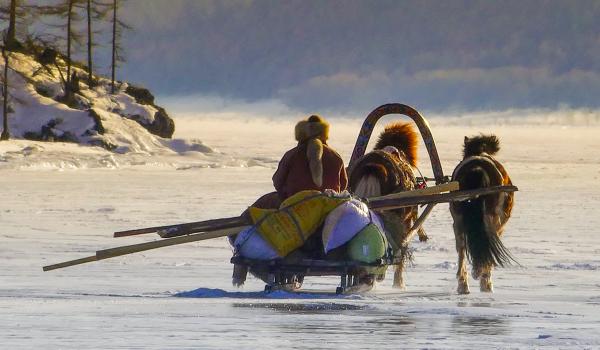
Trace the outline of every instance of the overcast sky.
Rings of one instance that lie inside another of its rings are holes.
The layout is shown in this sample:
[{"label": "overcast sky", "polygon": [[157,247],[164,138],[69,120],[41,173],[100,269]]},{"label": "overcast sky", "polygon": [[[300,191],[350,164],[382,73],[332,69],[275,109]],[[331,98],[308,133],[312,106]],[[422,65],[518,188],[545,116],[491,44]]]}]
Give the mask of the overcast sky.
[{"label": "overcast sky", "polygon": [[142,0],[127,0],[122,17],[136,29],[125,34],[128,62],[121,68],[120,77],[147,86],[160,96],[208,96],[253,102],[273,99],[300,111],[345,111],[356,109],[368,110],[382,103],[403,102],[422,109],[441,111],[451,109],[476,110],[539,107],[552,108],[560,105],[597,108],[600,104],[600,1],[349,1],[318,1]]}]

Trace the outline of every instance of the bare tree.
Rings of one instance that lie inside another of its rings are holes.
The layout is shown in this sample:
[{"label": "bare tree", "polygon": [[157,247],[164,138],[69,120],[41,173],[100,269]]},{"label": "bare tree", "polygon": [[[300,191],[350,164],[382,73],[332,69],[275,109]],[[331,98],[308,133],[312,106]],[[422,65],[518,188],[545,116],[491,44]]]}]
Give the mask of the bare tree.
[{"label": "bare tree", "polygon": [[8,78],[9,58],[6,47],[6,43],[8,39],[8,34],[4,36],[4,43],[1,48],[2,56],[4,60],[3,81],[2,87],[3,105],[3,130],[0,136],[0,140],[9,140],[10,136],[8,125]]},{"label": "bare tree", "polygon": [[93,43],[92,30],[92,0],[87,0],[86,6],[87,22],[87,45],[88,67],[88,86],[91,87],[93,86],[93,76],[92,69],[93,71],[92,52]]},{"label": "bare tree", "polygon": [[4,44],[6,49],[10,51],[20,50],[24,48],[19,40],[19,36],[23,37],[27,35],[26,31],[22,28],[27,28],[31,22],[35,20],[39,15],[52,10],[56,6],[48,5],[42,5],[25,1],[26,0],[10,0],[7,4],[0,5],[0,18],[8,21],[8,28],[6,32],[6,40]]},{"label": "bare tree", "polygon": [[[73,102],[74,94],[79,88],[78,79],[72,71],[72,48],[75,44],[82,48],[83,39],[82,28],[76,25],[82,22],[83,18],[79,12],[85,7],[85,0],[61,0],[56,6],[49,6],[44,10],[43,14],[53,20],[48,26],[56,31],[62,31],[66,23],[66,36],[61,36],[60,34],[46,35],[48,37],[53,37],[53,45],[62,46],[66,53],[63,57],[66,67],[66,74],[62,79],[64,87],[64,95],[61,100],[69,105]],[[62,78],[62,72],[59,67],[59,72]]]},{"label": "bare tree", "polygon": [[8,8],[9,18],[9,25],[7,33],[5,40],[3,49],[16,49],[20,47],[20,43],[16,40],[16,31],[17,13],[19,17],[24,16],[23,12],[18,5],[19,5],[19,0],[10,0],[10,7]]},{"label": "bare tree", "polygon": [[[78,32],[74,31],[74,22],[79,21],[83,18],[75,11],[83,4],[82,0],[66,0],[66,4],[67,32],[67,54],[66,58],[67,68],[67,79],[68,85],[72,84],[72,77],[71,73],[72,59],[71,51],[73,40],[81,45],[82,39],[82,35]],[[73,87],[69,85],[68,89],[73,89]]]},{"label": "bare tree", "polygon": [[93,39],[93,34],[97,34],[92,29],[93,20],[100,20],[105,19],[110,11],[110,4],[108,4],[93,0],[86,0],[87,33],[87,47],[88,71],[87,69],[88,77],[88,86],[93,87],[95,84],[93,78],[93,49],[96,45]]},{"label": "bare tree", "polygon": [[113,16],[112,17],[112,48],[111,71],[111,94],[114,94],[116,92],[115,83],[115,73],[117,65],[125,61],[125,58],[121,44],[122,35],[124,30],[132,28],[129,25],[119,19],[117,15],[118,13],[119,4],[126,0],[114,0],[111,7]]}]

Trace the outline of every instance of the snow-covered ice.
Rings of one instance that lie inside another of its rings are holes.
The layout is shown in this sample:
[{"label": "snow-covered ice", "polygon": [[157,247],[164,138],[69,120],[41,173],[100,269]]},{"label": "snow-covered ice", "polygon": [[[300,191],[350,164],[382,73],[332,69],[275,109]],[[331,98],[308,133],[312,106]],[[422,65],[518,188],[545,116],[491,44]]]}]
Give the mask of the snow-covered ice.
[{"label": "snow-covered ice", "polygon": [[[473,123],[469,126],[434,118],[430,121],[446,174],[458,163],[463,136],[492,131],[501,138],[503,149],[498,153],[519,189],[513,216],[506,228],[504,242],[522,266],[494,271],[495,294],[479,293],[477,282],[471,280],[471,295],[456,295],[454,239],[447,205],[439,205],[425,224],[430,240],[425,243],[413,242],[415,265],[408,268],[405,291],[391,288],[391,275],[373,291],[363,295],[339,296],[319,292],[262,294],[263,282],[250,278],[243,290],[231,287],[231,250],[224,239],[180,245],[44,273],[41,266],[89,255],[99,249],[157,239],[151,235],[114,239],[111,232],[125,229],[208,219],[236,215],[271,186],[270,179],[280,155],[293,144],[293,120],[177,119],[177,138],[202,140],[209,149],[175,152],[138,152],[122,154],[72,144],[13,141],[0,143],[0,336],[0,348],[95,349],[154,349],[177,348],[212,349],[311,349],[416,348],[439,349],[472,348],[550,348],[589,349],[600,348],[600,151],[600,126],[593,123],[580,126],[547,125],[543,122]],[[361,121],[357,119],[332,120],[331,144],[348,161]],[[336,290],[337,278],[306,278],[306,290]],[[420,170],[431,175],[423,149]]]}]

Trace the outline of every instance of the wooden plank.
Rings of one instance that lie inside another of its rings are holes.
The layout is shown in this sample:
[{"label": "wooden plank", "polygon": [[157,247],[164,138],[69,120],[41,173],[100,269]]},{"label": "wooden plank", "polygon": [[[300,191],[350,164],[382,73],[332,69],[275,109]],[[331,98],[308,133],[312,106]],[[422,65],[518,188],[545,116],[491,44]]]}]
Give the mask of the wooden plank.
[{"label": "wooden plank", "polygon": [[463,201],[476,198],[483,195],[491,194],[501,192],[514,192],[519,190],[516,186],[494,186],[485,188],[470,190],[455,191],[441,194],[423,195],[414,197],[402,198],[385,199],[369,201],[368,206],[374,210],[388,210],[424,204],[443,203],[457,201]]},{"label": "wooden plank", "polygon": [[210,225],[200,225],[196,226],[194,225],[175,228],[167,230],[160,230],[156,233],[162,238],[171,238],[195,233],[211,231],[223,229],[234,228],[241,226],[252,224],[249,220],[239,216],[239,220],[224,221],[221,223]]},{"label": "wooden plank", "polygon": [[168,233],[172,230],[175,232],[179,230],[196,230],[196,232],[213,230],[215,229],[228,228],[222,226],[233,225],[228,227],[235,227],[246,223],[245,219],[239,216],[232,217],[208,220],[188,223],[159,226],[121,231],[114,232],[114,237],[122,237],[152,233],[160,231],[164,231]]},{"label": "wooden plank", "polygon": [[102,250],[96,252],[96,258],[99,260],[115,257],[158,248],[175,245],[210,239],[232,235],[237,233],[249,227],[250,226],[239,226],[234,228],[230,228],[212,231],[165,239],[149,242],[118,247]]},{"label": "wooden plank", "polygon": [[92,255],[94,256],[90,256],[83,258],[77,259],[56,264],[45,266],[43,267],[43,271],[49,271],[53,270],[67,267],[86,263],[90,262],[97,261],[96,255]]},{"label": "wooden plank", "polygon": [[235,234],[250,226],[239,226],[235,228],[230,228],[201,233],[149,242],[125,246],[118,247],[97,251],[96,255],[60,263],[43,267],[43,271],[48,271],[76,265],[102,260],[110,258],[134,253],[163,247],[216,238]]},{"label": "wooden plank", "polygon": [[444,192],[448,192],[455,191],[459,190],[459,183],[456,181],[443,184],[409,191],[398,192],[383,196],[375,197],[368,198],[369,202],[374,201],[385,199],[403,198],[414,197],[425,195],[439,194]]},{"label": "wooden plank", "polygon": [[[122,231],[115,232],[113,237],[124,237],[157,232],[162,238],[168,238],[186,235],[194,233],[230,228],[234,228],[242,225],[251,224],[245,217],[238,216],[236,217],[231,217],[179,224],[152,227]],[[379,197],[369,198],[370,201],[375,200],[395,198],[401,198],[418,196],[428,194],[435,194],[444,192],[458,190],[458,182],[451,182],[445,184],[409,191],[401,192]]]}]

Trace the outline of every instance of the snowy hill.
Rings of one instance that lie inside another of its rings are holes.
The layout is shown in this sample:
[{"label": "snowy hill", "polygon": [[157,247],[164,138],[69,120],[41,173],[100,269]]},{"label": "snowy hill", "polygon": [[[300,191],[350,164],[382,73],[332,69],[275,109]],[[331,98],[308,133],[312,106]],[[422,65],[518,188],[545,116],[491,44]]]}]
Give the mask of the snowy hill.
[{"label": "snowy hill", "polygon": [[[171,150],[181,152],[181,148],[173,149],[173,142],[170,138],[174,131],[175,125],[164,109],[154,104],[154,98],[148,90],[119,82],[116,94],[110,94],[110,80],[98,76],[97,86],[89,87],[83,78],[87,72],[73,65],[72,69],[80,78],[80,91],[75,94],[74,101],[70,106],[60,101],[64,91],[60,73],[56,65],[42,65],[34,56],[21,53],[10,53],[9,88],[9,128],[11,139],[24,139],[40,141],[60,141],[101,147],[112,152],[124,154],[133,152],[153,154]],[[192,149],[209,151],[208,147],[201,147],[190,145]],[[59,66],[63,62],[58,58]],[[2,60],[0,67],[4,68]],[[182,142],[176,142],[180,147]]]}]

